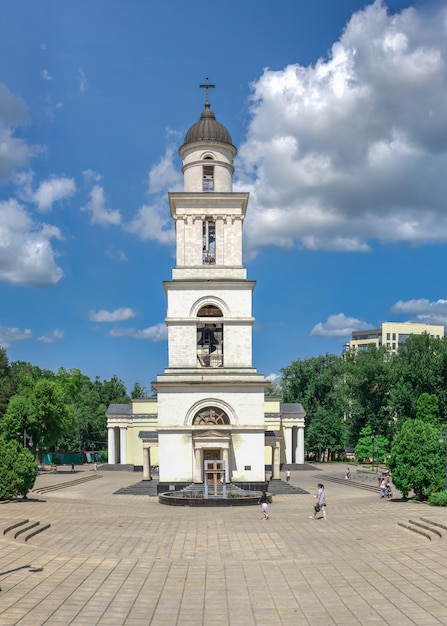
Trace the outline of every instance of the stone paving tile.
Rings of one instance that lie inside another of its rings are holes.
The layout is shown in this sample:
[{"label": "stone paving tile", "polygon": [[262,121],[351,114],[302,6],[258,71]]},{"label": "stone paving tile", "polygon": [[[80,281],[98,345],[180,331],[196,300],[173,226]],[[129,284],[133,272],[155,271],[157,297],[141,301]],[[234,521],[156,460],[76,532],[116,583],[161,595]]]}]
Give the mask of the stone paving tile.
[{"label": "stone paving tile", "polygon": [[[327,482],[328,521],[309,520],[314,501],[311,495],[277,495],[271,507],[271,520],[261,521],[258,507],[215,509],[159,506],[157,499],[142,496],[114,495],[115,490],[135,482],[134,474],[123,472],[104,473],[100,479],[42,495],[32,501],[0,504],[0,532],[13,522],[25,518],[51,524],[51,528],[26,543],[0,533],[0,625],[122,625],[247,625],[280,624],[365,625],[447,624],[447,536],[432,542],[397,526],[397,522],[424,517],[446,523],[446,512],[422,504],[382,501],[376,493]],[[318,480],[318,468],[313,472],[292,472],[292,483],[312,493]],[[70,480],[69,474],[39,476],[39,486]],[[330,466],[330,472],[341,473],[345,467]]]}]

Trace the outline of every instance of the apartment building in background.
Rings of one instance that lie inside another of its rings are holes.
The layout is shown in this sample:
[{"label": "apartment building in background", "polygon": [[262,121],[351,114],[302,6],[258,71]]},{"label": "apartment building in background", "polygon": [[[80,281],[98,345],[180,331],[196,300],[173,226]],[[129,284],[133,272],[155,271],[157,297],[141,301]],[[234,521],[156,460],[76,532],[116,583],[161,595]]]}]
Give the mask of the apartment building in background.
[{"label": "apartment building in background", "polygon": [[426,333],[434,337],[443,338],[445,334],[444,325],[439,325],[404,322],[382,322],[380,329],[362,330],[352,332],[351,340],[345,345],[345,350],[354,349],[358,350],[367,349],[368,345],[374,344],[378,347],[384,345],[390,353],[394,353],[398,351],[399,346],[403,344],[410,335],[419,335]]}]

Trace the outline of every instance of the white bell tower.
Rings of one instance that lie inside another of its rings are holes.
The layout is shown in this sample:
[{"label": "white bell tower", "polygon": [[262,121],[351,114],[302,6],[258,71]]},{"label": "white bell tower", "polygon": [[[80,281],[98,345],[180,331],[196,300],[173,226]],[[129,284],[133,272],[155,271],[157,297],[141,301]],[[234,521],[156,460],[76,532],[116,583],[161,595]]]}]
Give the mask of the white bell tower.
[{"label": "white bell tower", "polygon": [[242,265],[242,228],[248,204],[248,194],[232,191],[233,163],[237,151],[226,128],[216,120],[208,99],[208,89],[213,88],[207,78],[205,107],[198,121],[189,129],[179,150],[184,178],[184,192],[169,194],[170,209],[176,232],[176,264],[172,271],[172,280],[164,282],[167,300],[168,366],[154,384],[158,394],[158,430],[160,465],[160,482],[203,482],[203,461],[216,459],[225,461],[227,481],[256,483],[265,481],[264,460],[264,391],[267,381],[252,367],[252,294],[256,282],[247,280],[246,270]]}]

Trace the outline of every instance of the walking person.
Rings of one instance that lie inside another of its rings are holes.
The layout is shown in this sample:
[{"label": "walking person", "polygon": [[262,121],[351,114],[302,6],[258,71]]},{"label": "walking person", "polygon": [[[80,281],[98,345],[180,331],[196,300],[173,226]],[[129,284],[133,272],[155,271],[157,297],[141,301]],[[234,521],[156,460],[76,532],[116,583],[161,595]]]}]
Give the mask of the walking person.
[{"label": "walking person", "polygon": [[268,498],[267,493],[266,491],[262,491],[261,495],[258,501],[259,504],[261,504],[261,511],[263,515],[262,520],[267,520],[269,519]]},{"label": "walking person", "polygon": [[321,511],[323,515],[323,518],[326,522],[326,502],[325,497],[324,486],[322,483],[318,483],[317,488],[317,492],[315,496],[316,500],[316,503],[314,507],[314,516],[308,516],[312,519],[316,519],[316,515]]},{"label": "walking person", "polygon": [[287,483],[290,482],[291,474],[290,470],[288,469],[287,468],[286,475],[286,479]]}]

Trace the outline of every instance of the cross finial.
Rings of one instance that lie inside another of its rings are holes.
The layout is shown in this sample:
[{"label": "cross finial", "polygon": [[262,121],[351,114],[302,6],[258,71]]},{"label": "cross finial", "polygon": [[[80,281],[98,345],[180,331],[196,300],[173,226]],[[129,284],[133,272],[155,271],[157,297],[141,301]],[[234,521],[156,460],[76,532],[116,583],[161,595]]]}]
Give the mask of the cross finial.
[{"label": "cross finial", "polygon": [[205,107],[208,108],[209,108],[210,105],[208,97],[208,90],[211,88],[215,88],[215,85],[213,84],[209,84],[208,80],[208,76],[206,79],[206,83],[204,84],[199,85],[200,88],[202,88],[206,89],[206,96]]}]

